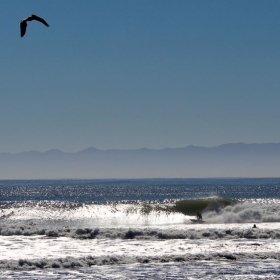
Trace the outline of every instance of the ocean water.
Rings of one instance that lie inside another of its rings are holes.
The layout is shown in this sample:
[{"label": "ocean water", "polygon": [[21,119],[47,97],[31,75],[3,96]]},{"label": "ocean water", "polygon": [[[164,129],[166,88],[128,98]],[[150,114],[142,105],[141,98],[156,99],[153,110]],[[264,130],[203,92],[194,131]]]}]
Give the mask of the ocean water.
[{"label": "ocean water", "polygon": [[[257,179],[173,179],[105,180],[10,180],[0,181],[0,279],[191,279],[280,279],[280,178],[259,178]],[[195,218],[197,210],[202,212],[203,222],[190,221]]]}]

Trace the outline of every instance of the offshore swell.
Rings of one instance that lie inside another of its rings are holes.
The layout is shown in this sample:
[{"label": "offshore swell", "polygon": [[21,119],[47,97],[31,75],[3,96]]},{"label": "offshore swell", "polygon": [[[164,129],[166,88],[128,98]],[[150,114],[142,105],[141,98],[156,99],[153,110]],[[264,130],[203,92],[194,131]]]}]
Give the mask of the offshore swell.
[{"label": "offshore swell", "polygon": [[[28,275],[26,279],[63,279],[61,275],[66,279],[89,279],[92,272],[97,279],[112,279],[117,275],[124,279],[165,279],[156,277],[155,271],[172,279],[186,279],[183,274],[193,275],[191,279],[198,279],[205,272],[204,278],[213,277],[215,271],[224,269],[235,279],[242,278],[248,271],[243,269],[246,263],[255,279],[261,275],[268,275],[272,279],[278,277],[279,259],[280,222],[279,179],[206,180],[125,180],[101,181],[97,180],[85,181],[1,181],[0,245],[2,249],[0,263],[3,279],[24,279],[23,275]],[[204,224],[193,224],[190,220],[197,210],[202,210]],[[266,268],[260,268],[260,263],[266,260]],[[35,278],[26,271],[37,271]],[[201,267],[198,278],[196,268]],[[253,223],[257,223],[257,229],[252,228]]]}]

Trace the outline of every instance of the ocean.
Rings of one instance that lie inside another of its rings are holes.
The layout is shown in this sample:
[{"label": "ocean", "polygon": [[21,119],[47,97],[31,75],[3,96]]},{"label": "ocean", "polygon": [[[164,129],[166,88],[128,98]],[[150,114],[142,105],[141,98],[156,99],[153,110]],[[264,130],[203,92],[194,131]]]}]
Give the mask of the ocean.
[{"label": "ocean", "polygon": [[[79,180],[0,180],[0,279],[188,279],[280,279],[280,178],[252,178],[238,179],[234,178],[212,179],[169,179]],[[197,211],[201,212],[203,220],[199,222],[195,219]]]}]

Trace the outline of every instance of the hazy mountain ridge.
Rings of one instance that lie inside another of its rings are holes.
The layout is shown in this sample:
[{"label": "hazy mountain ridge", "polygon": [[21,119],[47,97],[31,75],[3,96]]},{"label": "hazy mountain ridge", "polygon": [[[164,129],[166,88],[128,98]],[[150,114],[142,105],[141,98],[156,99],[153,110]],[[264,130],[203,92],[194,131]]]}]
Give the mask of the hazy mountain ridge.
[{"label": "hazy mountain ridge", "polygon": [[180,148],[151,149],[145,148],[130,150],[120,150],[116,149],[108,150],[102,150],[92,147],[73,153],[69,153],[54,149],[44,152],[32,151],[13,154],[7,153],[0,153],[0,179],[30,179],[53,178],[130,178],[175,177],[223,177],[227,176],[232,177],[280,177],[280,143],[247,144],[243,143],[231,143],[212,147],[187,146]]}]

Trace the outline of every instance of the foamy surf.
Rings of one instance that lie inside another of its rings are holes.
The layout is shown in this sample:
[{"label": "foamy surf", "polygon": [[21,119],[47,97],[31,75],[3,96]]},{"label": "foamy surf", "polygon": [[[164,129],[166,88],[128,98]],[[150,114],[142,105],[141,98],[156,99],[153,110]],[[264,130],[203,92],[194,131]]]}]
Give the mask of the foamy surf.
[{"label": "foamy surf", "polygon": [[[119,182],[113,181],[114,185],[101,186],[91,185],[89,181],[68,185],[63,181],[47,181],[38,187],[34,181],[29,187],[29,182],[22,182],[23,188],[19,186],[21,182],[12,182],[11,194],[8,186],[0,188],[2,195],[0,218],[0,240],[1,250],[0,261],[1,279],[91,279],[94,275],[94,279],[185,279],[187,275],[189,279],[212,278],[222,272],[229,279],[251,279],[259,279],[263,276],[277,279],[279,275],[280,224],[279,197],[278,187],[269,185],[266,193],[270,193],[270,197],[260,197],[259,186],[243,185],[246,192],[256,190],[256,194],[251,197],[240,196],[240,186],[228,187],[186,185],[180,180],[169,186],[165,181],[133,181],[141,187],[129,186],[130,182]],[[189,219],[195,219],[196,211],[201,211],[204,223],[195,225]],[[262,266],[265,259],[268,266]],[[12,199],[17,194],[18,199]]]}]

